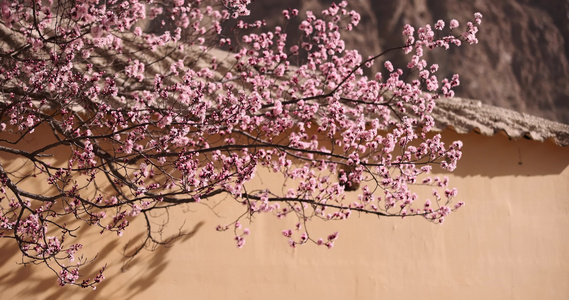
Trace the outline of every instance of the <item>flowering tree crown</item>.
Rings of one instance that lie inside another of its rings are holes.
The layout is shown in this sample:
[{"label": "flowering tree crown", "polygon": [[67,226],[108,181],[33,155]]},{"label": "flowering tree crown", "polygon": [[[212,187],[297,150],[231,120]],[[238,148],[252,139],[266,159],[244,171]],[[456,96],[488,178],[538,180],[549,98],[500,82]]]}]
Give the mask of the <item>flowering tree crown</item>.
[{"label": "flowering tree crown", "polygon": [[[429,134],[435,123],[431,113],[439,97],[453,97],[453,88],[460,84],[458,75],[440,80],[437,76],[438,64],[427,64],[423,51],[477,43],[476,35],[482,16],[477,13],[461,32],[458,21],[451,20],[447,29],[443,20],[417,29],[407,24],[403,31],[407,43],[365,59],[354,49],[347,49],[341,36],[358,25],[361,15],[348,9],[345,0],[317,14],[309,11],[302,17],[296,9],[282,11],[283,27],[267,28],[262,20],[247,19],[249,0],[120,0],[21,0],[0,2],[0,197],[0,238],[17,243],[26,263],[43,263],[58,274],[59,284],[93,287],[103,279],[102,270],[91,280],[78,274],[86,260],[75,257],[84,245],[66,242],[74,238],[77,228],[66,225],[70,218],[120,236],[133,218],[151,219],[152,213],[188,203],[207,202],[224,193],[243,205],[234,223],[217,226],[219,231],[233,230],[238,248],[244,245],[249,229],[242,227],[240,220],[258,214],[297,218],[297,227],[282,231],[292,248],[310,241],[332,248],[338,233],[323,237],[311,237],[303,226],[312,219],[341,220],[355,211],[379,216],[418,216],[439,224],[463,202],[452,202],[457,190],[448,187],[448,179],[429,176],[434,165],[453,172],[461,155],[461,141],[446,145],[439,134]],[[261,167],[291,181],[293,185],[250,190],[247,184]],[[387,52],[398,50],[410,57],[407,68],[396,68],[388,61],[383,61],[384,71],[368,76],[369,68]],[[33,167],[23,176],[9,167],[8,160],[18,158]],[[420,185],[432,188],[431,199],[420,199],[412,187]],[[156,237],[149,221],[147,237],[143,245],[170,242]],[[289,30],[299,30],[300,40],[286,39]],[[291,18],[300,19],[298,28],[285,28]],[[38,193],[30,183],[49,187],[46,193]],[[25,142],[35,137],[33,147]]]}]

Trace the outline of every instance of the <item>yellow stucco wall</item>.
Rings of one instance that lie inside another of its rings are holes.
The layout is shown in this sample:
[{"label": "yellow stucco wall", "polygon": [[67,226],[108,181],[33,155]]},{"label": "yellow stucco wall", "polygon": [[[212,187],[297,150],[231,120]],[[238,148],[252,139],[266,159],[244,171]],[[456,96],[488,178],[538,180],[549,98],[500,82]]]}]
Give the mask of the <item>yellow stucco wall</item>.
[{"label": "yellow stucco wall", "polygon": [[[95,271],[104,262],[108,263],[105,281],[94,291],[71,287],[59,288],[53,274],[37,266],[20,267],[15,264],[20,260],[14,247],[4,241],[0,244],[0,299],[343,299],[569,299],[569,148],[561,148],[550,142],[543,143],[527,140],[512,141],[500,134],[490,137],[475,134],[459,135],[447,130],[443,135],[450,140],[461,139],[465,143],[464,156],[456,172],[450,175],[452,185],[459,189],[459,200],[466,201],[466,206],[449,217],[443,225],[434,225],[419,218],[393,219],[353,215],[350,220],[339,222],[314,222],[310,231],[323,234],[340,231],[339,239],[331,250],[311,245],[291,249],[280,232],[294,220],[278,220],[271,216],[258,216],[252,224],[245,224],[252,232],[243,249],[237,249],[230,233],[215,232],[215,225],[230,222],[232,205],[219,206],[213,211],[203,205],[189,205],[173,214],[170,226],[175,231],[185,221],[184,229],[194,233],[168,247],[152,252],[145,251],[130,262],[122,255],[127,242],[138,237],[135,229],[119,239],[85,230],[85,243],[93,243],[99,254],[95,263],[85,270]],[[267,174],[259,174],[258,179],[270,184],[272,179]]]}]

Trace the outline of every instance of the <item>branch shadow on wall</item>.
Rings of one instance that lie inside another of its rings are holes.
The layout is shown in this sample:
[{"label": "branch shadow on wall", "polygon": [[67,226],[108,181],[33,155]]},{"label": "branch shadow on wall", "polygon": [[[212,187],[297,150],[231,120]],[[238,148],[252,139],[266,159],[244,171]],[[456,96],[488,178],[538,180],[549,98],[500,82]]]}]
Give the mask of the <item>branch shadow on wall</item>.
[{"label": "branch shadow on wall", "polygon": [[[127,293],[121,292],[121,294],[129,295],[124,299],[135,299],[146,290],[159,281],[160,275],[166,270],[171,258],[169,252],[173,246],[180,246],[179,244],[183,243],[191,239],[200,229],[204,224],[203,220],[196,224],[190,231],[186,232],[177,239],[166,245],[160,245],[147,251],[153,252],[143,256],[150,258],[144,258],[140,255],[130,257],[127,251],[121,261],[122,265],[121,272],[126,273],[132,272],[135,266],[143,266],[140,271],[136,274],[136,279],[128,282],[122,287],[128,291]],[[83,299],[90,300],[99,299],[95,293],[92,293]],[[144,232],[132,240],[139,240],[143,238]],[[99,288],[104,289],[106,284],[103,282]],[[125,251],[130,250],[125,248]]]},{"label": "branch shadow on wall", "polygon": [[[110,268],[112,264],[116,264],[113,269],[120,269],[122,263],[122,272],[128,276],[129,268],[139,267],[131,280],[126,280],[119,290],[109,291],[109,285],[114,279],[112,274],[105,274],[108,278],[99,284],[96,291],[72,286],[58,287],[56,274],[47,271],[44,265],[16,265],[21,259],[21,254],[15,243],[5,243],[0,246],[0,289],[5,290],[18,289],[17,294],[19,299],[34,299],[41,295],[47,299],[59,299],[80,296],[81,299],[92,300],[101,298],[100,292],[104,291],[107,295],[111,294],[128,295],[125,299],[134,299],[154,284],[159,281],[160,275],[167,267],[170,262],[169,253],[172,246],[178,246],[192,238],[205,223],[200,221],[190,230],[170,244],[151,250],[144,250],[138,255],[133,258],[126,256],[117,259],[116,254],[123,253],[121,249],[124,245],[117,239],[103,239],[106,244],[99,251],[94,261],[84,266],[81,270],[81,274],[93,277],[106,262]],[[130,240],[141,240],[145,233],[141,233]],[[43,294],[47,291],[53,291],[48,294]]]}]

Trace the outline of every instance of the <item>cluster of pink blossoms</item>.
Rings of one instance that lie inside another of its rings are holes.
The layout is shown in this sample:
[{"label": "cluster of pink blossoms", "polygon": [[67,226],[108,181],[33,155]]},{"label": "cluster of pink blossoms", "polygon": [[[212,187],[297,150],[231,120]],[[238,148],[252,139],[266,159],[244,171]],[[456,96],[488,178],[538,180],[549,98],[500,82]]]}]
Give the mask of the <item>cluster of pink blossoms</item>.
[{"label": "cluster of pink blossoms", "polygon": [[[0,153],[31,162],[31,175],[21,179],[0,159],[0,236],[17,243],[27,263],[44,263],[57,273],[60,284],[93,287],[103,279],[102,270],[92,279],[81,279],[80,268],[87,261],[76,254],[88,245],[64,242],[73,239],[77,229],[63,221],[73,217],[83,226],[95,226],[101,231],[122,235],[134,218],[145,218],[149,227],[144,244],[164,244],[150,219],[173,207],[197,202],[214,205],[225,194],[242,204],[243,211],[236,212],[235,222],[217,227],[221,231],[233,229],[237,246],[242,247],[251,230],[242,227],[242,219],[266,213],[279,218],[296,218],[297,227],[282,231],[292,248],[310,242],[332,248],[339,233],[313,238],[305,228],[311,219],[344,220],[355,212],[387,217],[419,216],[438,224],[464,203],[452,201],[458,192],[449,186],[448,178],[430,177],[434,165],[453,172],[462,154],[462,142],[445,144],[439,134],[430,134],[435,122],[431,114],[439,97],[453,97],[453,88],[460,84],[458,74],[441,80],[436,74],[439,65],[426,62],[424,51],[476,43],[480,13],[459,33],[459,21],[451,20],[446,31],[444,20],[416,29],[407,24],[403,32],[407,44],[389,50],[411,55],[405,70],[384,60],[385,71],[368,76],[369,69],[384,53],[365,59],[354,49],[347,49],[342,35],[356,27],[362,18],[343,1],[319,13],[284,10],[283,25],[298,17],[300,40],[290,40],[288,27],[267,28],[263,20],[242,19],[250,14],[248,0],[170,0],[162,1],[122,0],[0,1],[2,41],[0,45]],[[253,190],[248,184],[261,169],[279,174],[289,185]],[[22,146],[28,136],[48,131],[50,136],[31,148]],[[426,186],[433,191],[429,199],[420,199],[414,186]],[[39,194],[30,186],[49,184],[49,194]],[[60,160],[51,160],[55,152]]]}]

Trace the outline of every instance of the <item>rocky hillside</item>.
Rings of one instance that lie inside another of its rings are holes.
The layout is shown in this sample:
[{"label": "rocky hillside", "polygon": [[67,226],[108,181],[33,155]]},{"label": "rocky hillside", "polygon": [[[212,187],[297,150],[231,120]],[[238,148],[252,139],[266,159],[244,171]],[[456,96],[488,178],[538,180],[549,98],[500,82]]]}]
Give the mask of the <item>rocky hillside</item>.
[{"label": "rocky hillside", "polygon": [[[472,1],[450,0],[408,0],[392,1],[370,0],[349,0],[350,7],[362,14],[362,23],[348,38],[348,48],[358,49],[365,56],[376,54],[385,49],[403,44],[401,33],[404,24],[408,23],[417,27],[441,19],[471,20],[474,12],[480,11],[484,17],[478,37],[479,45],[467,46],[446,52],[442,50],[431,53],[431,58],[436,58],[444,74],[460,73],[462,86],[456,91],[458,96],[479,99],[487,103],[569,124],[569,0],[480,0]],[[253,13],[265,17],[270,26],[282,22],[281,13],[283,9],[300,7],[301,11],[310,10],[318,13],[333,0],[257,0],[251,6]],[[400,66],[406,59],[399,54],[386,57]]]}]

